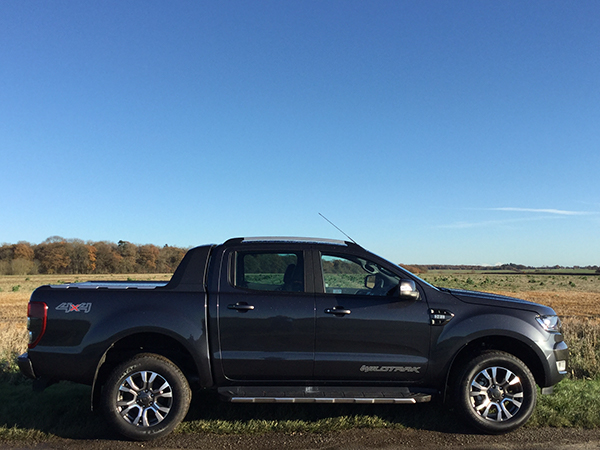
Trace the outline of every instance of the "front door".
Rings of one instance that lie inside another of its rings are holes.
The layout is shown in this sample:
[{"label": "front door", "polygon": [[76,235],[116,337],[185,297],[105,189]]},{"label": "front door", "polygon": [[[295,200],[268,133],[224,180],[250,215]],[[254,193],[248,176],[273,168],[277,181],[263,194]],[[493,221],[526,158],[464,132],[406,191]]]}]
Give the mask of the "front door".
[{"label": "front door", "polygon": [[230,256],[230,269],[229,282],[221,284],[218,305],[220,355],[224,377],[233,380],[303,380],[312,378],[314,361],[315,316],[314,305],[314,294],[307,291],[304,251],[267,250],[263,251],[247,251],[231,251]]},{"label": "front door", "polygon": [[415,300],[400,299],[398,292],[401,277],[395,272],[381,264],[348,254],[330,254],[321,252],[317,257],[321,266],[322,290],[316,297],[316,317],[315,378],[324,380],[355,381],[391,381],[408,382],[423,379],[427,369],[429,350],[430,317],[425,299]]}]

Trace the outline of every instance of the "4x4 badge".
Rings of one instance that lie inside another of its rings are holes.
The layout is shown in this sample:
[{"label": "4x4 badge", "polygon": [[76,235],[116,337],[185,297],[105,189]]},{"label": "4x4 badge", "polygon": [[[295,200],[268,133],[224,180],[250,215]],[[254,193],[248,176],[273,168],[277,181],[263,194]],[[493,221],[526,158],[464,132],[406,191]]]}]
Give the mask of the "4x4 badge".
[{"label": "4x4 badge", "polygon": [[61,311],[65,311],[65,313],[78,312],[88,313],[91,311],[92,303],[88,302],[89,303],[72,304],[74,303],[62,303],[55,308],[56,310]]}]

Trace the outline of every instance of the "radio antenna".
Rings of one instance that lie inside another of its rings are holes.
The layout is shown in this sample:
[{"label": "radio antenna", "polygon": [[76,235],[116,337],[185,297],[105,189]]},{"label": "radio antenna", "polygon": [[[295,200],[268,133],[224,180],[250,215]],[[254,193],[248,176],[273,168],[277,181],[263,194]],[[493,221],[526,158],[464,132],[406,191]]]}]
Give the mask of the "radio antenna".
[{"label": "radio antenna", "polygon": [[328,222],[345,236],[352,242],[357,245],[359,245],[358,243],[342,230],[338,227],[331,221],[329,219],[319,212],[318,214],[324,219]]}]

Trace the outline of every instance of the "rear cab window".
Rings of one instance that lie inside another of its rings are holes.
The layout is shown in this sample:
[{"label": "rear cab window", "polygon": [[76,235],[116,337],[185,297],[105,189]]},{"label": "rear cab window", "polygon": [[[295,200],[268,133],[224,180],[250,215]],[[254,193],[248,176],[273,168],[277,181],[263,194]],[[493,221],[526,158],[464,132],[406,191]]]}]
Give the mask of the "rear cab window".
[{"label": "rear cab window", "polygon": [[234,256],[234,268],[233,285],[238,288],[263,291],[292,292],[305,292],[305,280],[303,252],[287,251],[280,252],[276,251],[235,251]]}]

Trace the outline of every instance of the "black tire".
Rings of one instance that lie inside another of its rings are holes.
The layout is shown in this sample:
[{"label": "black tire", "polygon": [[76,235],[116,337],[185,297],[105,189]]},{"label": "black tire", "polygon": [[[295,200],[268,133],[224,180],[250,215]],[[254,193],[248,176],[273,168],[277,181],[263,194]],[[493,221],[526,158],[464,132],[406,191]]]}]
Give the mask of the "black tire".
[{"label": "black tire", "polygon": [[455,388],[455,399],[461,412],[467,423],[488,434],[500,434],[513,431],[527,422],[535,409],[537,393],[535,380],[531,372],[523,362],[511,354],[499,351],[490,351],[479,355],[467,364],[457,379],[457,384]]},{"label": "black tire", "polygon": [[116,367],[106,381],[102,395],[102,408],[106,418],[112,428],[125,437],[135,440],[149,440],[163,436],[171,432],[183,419],[187,413],[191,398],[191,392],[186,378],[177,366],[166,358],[155,354],[140,354]]}]

